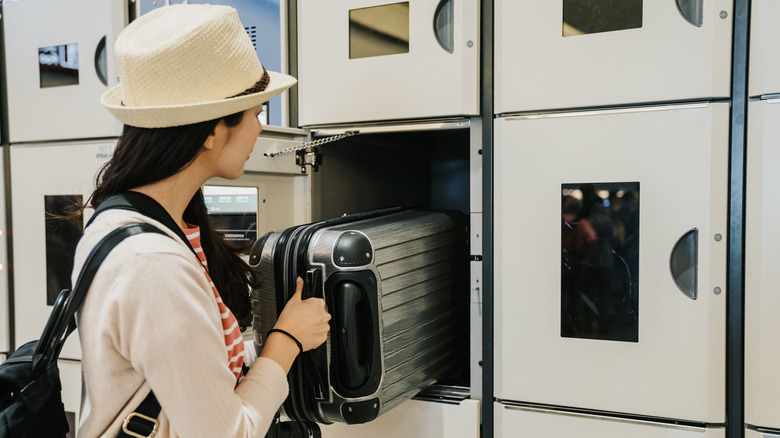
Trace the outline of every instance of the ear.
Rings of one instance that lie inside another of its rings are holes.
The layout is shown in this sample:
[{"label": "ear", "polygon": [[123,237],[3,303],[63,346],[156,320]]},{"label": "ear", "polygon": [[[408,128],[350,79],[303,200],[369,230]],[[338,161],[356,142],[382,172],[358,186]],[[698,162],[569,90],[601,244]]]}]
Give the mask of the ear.
[{"label": "ear", "polygon": [[224,134],[226,127],[224,124],[224,121],[220,120],[218,124],[214,128],[205,141],[203,147],[208,150],[214,149],[218,143],[218,141]]}]

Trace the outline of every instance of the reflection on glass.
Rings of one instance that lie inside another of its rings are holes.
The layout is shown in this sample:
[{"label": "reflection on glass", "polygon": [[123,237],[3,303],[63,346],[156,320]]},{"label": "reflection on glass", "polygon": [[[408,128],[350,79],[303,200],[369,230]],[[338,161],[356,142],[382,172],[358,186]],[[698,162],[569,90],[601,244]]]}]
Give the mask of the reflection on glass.
[{"label": "reflection on glass", "polygon": [[350,59],[398,54],[409,52],[409,2],[391,4],[353,10],[349,10]]},{"label": "reflection on glass", "polygon": [[642,12],[643,0],[563,0],[563,36],[565,37],[638,28],[642,28]]},{"label": "reflection on glass", "polygon": [[565,337],[634,342],[638,342],[639,204],[639,182],[634,182],[609,183],[562,184],[561,286],[561,336]]},{"label": "reflection on glass", "polygon": [[39,70],[40,78],[40,87],[44,88],[79,84],[79,67],[78,44],[73,44],[44,47],[38,49]]},{"label": "reflection on glass", "polygon": [[258,187],[204,186],[203,190],[205,204],[212,222],[217,232],[222,235],[226,242],[235,249],[248,251],[250,246],[257,239],[258,225]]},{"label": "reflection on glass", "polygon": [[82,195],[57,195],[51,196],[47,195],[44,200],[45,207],[46,259],[47,285],[47,305],[53,305],[62,289],[71,289],[71,274],[76,247],[83,231],[83,222],[81,217],[72,220],[66,217],[77,210],[82,202]]}]

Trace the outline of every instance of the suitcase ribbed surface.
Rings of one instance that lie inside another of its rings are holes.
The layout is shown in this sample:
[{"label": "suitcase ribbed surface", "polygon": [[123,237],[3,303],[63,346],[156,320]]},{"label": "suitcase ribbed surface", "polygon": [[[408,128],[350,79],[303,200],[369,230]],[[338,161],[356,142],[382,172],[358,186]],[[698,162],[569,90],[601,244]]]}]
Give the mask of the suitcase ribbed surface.
[{"label": "suitcase ribbed surface", "polygon": [[[316,233],[309,248],[309,260],[315,266],[325,266],[327,276],[339,271],[369,269],[376,274],[379,292],[380,331],[383,373],[380,386],[376,394],[381,401],[381,413],[412,397],[427,386],[467,365],[469,342],[469,256],[468,231],[464,215],[413,210],[324,228]],[[264,339],[265,333],[273,327],[276,317],[275,282],[271,248],[280,235],[275,233],[268,237],[260,262],[256,267],[262,283],[261,288],[252,292],[254,327],[257,339]],[[332,264],[333,243],[344,231],[358,231],[370,240],[374,252],[372,264],[357,268],[340,268]],[[331,421],[344,421],[327,415]],[[328,413],[335,409],[322,407]],[[340,398],[336,393],[334,403]]]}]

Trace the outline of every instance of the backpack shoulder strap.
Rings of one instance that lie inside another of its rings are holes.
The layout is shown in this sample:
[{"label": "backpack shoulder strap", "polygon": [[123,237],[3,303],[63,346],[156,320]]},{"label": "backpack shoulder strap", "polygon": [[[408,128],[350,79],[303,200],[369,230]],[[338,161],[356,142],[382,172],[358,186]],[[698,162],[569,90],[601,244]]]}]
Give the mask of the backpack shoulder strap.
[{"label": "backpack shoulder strap", "polygon": [[85,228],[89,226],[95,219],[100,214],[105,211],[115,209],[119,209],[137,212],[156,220],[164,225],[178,236],[191,250],[198,257],[186,236],[167,211],[156,201],[152,198],[139,192],[130,191],[126,191],[111,196],[105,199],[98,207],[95,212],[86,225]]}]

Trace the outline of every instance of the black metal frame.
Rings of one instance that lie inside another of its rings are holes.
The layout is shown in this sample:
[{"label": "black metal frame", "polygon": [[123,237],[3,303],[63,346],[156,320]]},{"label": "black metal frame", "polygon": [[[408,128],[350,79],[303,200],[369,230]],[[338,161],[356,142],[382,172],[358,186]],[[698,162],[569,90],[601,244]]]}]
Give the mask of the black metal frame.
[{"label": "black metal frame", "polygon": [[745,301],[744,278],[744,241],[745,176],[747,133],[746,129],[748,106],[748,71],[750,12],[751,0],[735,0],[733,14],[732,76],[730,128],[728,215],[729,223],[729,231],[727,251],[727,288],[726,353],[726,438],[744,438],[744,345],[745,327],[744,305]]},{"label": "black metal frame", "polygon": [[493,174],[494,118],[494,0],[481,0],[480,5],[480,113],[481,117],[483,174],[482,185],[483,194],[482,217],[483,253],[482,268],[482,362],[481,427],[482,438],[492,438],[494,434],[494,277],[494,215],[494,178]]},{"label": "black metal frame", "polygon": [[[0,113],[0,149],[2,149],[3,159],[4,181],[2,181],[5,198],[5,218],[6,228],[4,232],[8,267],[13,267],[12,236],[10,229],[11,220],[10,159],[8,109],[7,97],[5,92],[7,88],[4,40],[4,21],[0,18],[0,69]],[[8,319],[9,353],[15,351],[15,316],[14,283],[14,269],[7,269],[6,273],[8,280],[7,286],[8,294]],[[3,11],[3,1],[0,0],[0,17]]]}]

